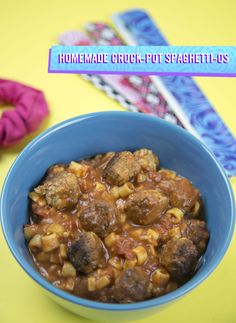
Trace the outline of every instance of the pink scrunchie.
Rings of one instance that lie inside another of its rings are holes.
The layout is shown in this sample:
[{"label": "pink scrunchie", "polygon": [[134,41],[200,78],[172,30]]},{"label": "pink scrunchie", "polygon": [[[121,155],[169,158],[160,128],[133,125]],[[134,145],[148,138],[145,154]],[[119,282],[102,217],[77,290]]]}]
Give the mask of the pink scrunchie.
[{"label": "pink scrunchie", "polygon": [[43,92],[38,90],[14,81],[0,79],[0,104],[9,104],[15,106],[15,108],[4,111],[0,119],[0,147],[6,147],[14,144],[18,142],[27,134],[31,132],[36,130],[43,119],[47,116],[49,112],[48,108]]}]

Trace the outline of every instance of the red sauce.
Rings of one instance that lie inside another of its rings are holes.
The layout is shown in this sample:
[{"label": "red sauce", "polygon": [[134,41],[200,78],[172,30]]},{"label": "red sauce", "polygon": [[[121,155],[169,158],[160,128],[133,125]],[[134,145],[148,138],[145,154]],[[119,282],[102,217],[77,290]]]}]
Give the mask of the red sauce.
[{"label": "red sauce", "polygon": [[110,153],[85,160],[64,165],[55,165],[50,168],[42,182],[30,194],[30,203],[31,207],[30,224],[25,225],[24,232],[34,262],[39,272],[50,282],[59,288],[78,296],[104,302],[134,302],[163,295],[177,288],[193,275],[198,261],[207,246],[209,236],[204,220],[203,207],[199,191],[186,179],[168,170],[159,168],[158,158],[150,151],[143,149],[134,153],[124,152],[118,154]]}]

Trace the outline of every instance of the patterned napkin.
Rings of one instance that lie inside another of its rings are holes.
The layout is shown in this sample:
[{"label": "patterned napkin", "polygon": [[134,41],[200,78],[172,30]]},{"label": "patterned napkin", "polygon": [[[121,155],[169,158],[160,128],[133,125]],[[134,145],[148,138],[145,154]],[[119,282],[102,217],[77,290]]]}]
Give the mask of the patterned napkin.
[{"label": "patterned napkin", "polygon": [[[138,108],[131,103],[126,96],[123,95],[118,91],[114,88],[111,75],[104,77],[101,75],[85,74],[80,75],[85,79],[91,83],[98,89],[102,91],[109,97],[110,97],[116,101],[122,106],[127,109],[134,112],[138,112]],[[69,31],[59,35],[58,40],[59,44],[67,46],[89,46],[95,44],[89,38],[79,31]]]},{"label": "patterned napkin", "polygon": [[[138,76],[114,75],[112,80],[113,82],[113,87],[118,91],[124,95],[128,95],[128,99],[143,112],[152,114],[157,116],[170,122],[183,126],[180,121],[171,108],[152,80],[149,76]],[[113,28],[107,24],[99,22],[100,23],[88,23],[85,27],[87,33],[89,37],[93,40],[96,45],[105,45],[109,46],[116,45],[125,45],[125,44]],[[105,78],[110,76],[106,75]]]},{"label": "patterned napkin", "polygon": [[[185,128],[206,143],[206,144],[213,152],[224,168],[228,176],[236,176],[236,142],[229,130],[200,89],[191,77],[183,76],[167,76],[159,77],[153,76],[152,79],[165,98],[171,106],[175,113],[181,121]],[[156,25],[147,13],[141,10],[132,10],[126,12],[114,15],[113,20],[118,30],[129,45],[145,45],[166,46],[168,43]]]}]

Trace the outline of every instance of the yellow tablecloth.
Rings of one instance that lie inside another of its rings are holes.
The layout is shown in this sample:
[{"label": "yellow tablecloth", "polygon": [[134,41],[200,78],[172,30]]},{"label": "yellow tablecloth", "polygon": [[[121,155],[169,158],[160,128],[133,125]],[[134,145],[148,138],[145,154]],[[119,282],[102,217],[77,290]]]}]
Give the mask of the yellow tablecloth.
[{"label": "yellow tablecloth", "polygon": [[[134,7],[144,8],[150,12],[169,40],[174,45],[236,45],[235,31],[236,27],[236,2],[232,0],[200,0],[196,1],[182,0],[175,1],[171,0],[138,0],[134,1],[126,0],[113,1],[109,0],[91,1],[74,0],[62,1],[29,1],[25,0],[17,1],[0,1],[0,77],[18,80],[41,89],[45,92],[50,107],[51,115],[44,123],[39,132],[56,123],[68,118],[89,112],[121,109],[119,105],[107,97],[77,75],[48,75],[47,70],[48,50],[51,45],[56,44],[56,36],[61,32],[82,27],[88,21],[107,21],[112,13]],[[200,323],[231,323],[236,322],[236,234],[223,261],[211,276],[196,289],[186,296],[161,312],[153,316],[139,321],[149,323],[159,322],[172,323]],[[84,319],[76,316],[57,305],[47,297],[42,291],[23,271],[13,258],[0,232],[0,323],[68,323],[89,322]],[[198,83],[234,134],[236,134],[236,79],[218,78],[197,78]],[[0,151],[0,187],[10,166],[17,155],[22,149],[36,134],[32,134],[23,143],[10,149]],[[236,184],[235,178],[232,182],[235,190]]]}]

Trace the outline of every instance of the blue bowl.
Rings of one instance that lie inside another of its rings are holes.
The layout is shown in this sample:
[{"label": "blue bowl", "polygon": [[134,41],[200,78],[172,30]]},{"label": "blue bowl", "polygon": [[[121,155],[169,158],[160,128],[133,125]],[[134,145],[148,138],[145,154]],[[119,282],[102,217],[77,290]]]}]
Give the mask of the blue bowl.
[{"label": "blue bowl", "polygon": [[[49,129],[31,142],[16,159],[7,176],[3,188],[1,198],[1,219],[4,235],[11,251],[18,262],[33,279],[46,290],[49,295],[61,305],[79,315],[96,320],[116,320],[120,321],[140,318],[156,311],[187,293],[201,283],[217,266],[222,259],[229,245],[233,232],[235,217],[234,199],[230,184],[222,168],[205,145],[186,131],[177,126],[172,125],[158,118],[137,113],[119,112],[103,112],[85,115],[63,122]],[[162,166],[173,170],[191,180],[196,187],[201,191],[205,207],[207,224],[210,232],[210,239],[207,250],[202,259],[201,265],[194,277],[177,290],[158,298],[131,304],[111,304],[101,303],[80,298],[65,292],[55,287],[44,279],[35,268],[25,242],[22,229],[24,224],[28,222],[28,193],[41,179],[50,165],[57,163],[65,163],[109,151],[135,150],[143,147],[150,148],[159,156]]]}]

